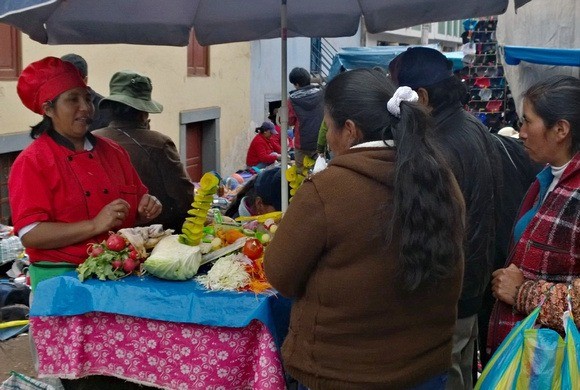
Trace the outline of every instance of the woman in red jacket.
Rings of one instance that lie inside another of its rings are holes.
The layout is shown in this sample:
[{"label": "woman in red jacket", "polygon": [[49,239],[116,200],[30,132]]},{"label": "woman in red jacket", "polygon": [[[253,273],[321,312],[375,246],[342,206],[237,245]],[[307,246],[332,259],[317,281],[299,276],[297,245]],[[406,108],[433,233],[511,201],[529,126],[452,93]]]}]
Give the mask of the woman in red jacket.
[{"label": "woman in red jacket", "polygon": [[[42,120],[31,128],[32,143],[19,154],[11,168],[8,180],[12,218],[16,234],[20,237],[30,259],[29,274],[33,291],[36,285],[44,280],[74,269],[86,259],[88,245],[103,241],[110,231],[147,223],[159,215],[163,205],[144,186],[124,149],[112,141],[91,134],[88,129],[95,113],[88,87],[76,67],[72,64],[55,57],[46,57],[27,66],[22,72],[17,83],[17,92],[23,104],[33,112],[42,116]],[[144,387],[117,378],[98,375],[93,375],[78,379],[63,379],[64,389],[100,388],[135,389]],[[35,336],[34,328],[31,328],[32,343]],[[37,359],[33,348],[33,360]]]},{"label": "woman in red jacket", "polygon": [[256,128],[255,132],[258,133],[254,138],[251,143],[248,150],[246,160],[246,164],[248,168],[256,167],[261,169],[278,161],[280,162],[281,154],[280,144],[273,141],[272,136],[278,134],[272,122],[265,121],[260,127]]},{"label": "woman in red jacket", "polygon": [[70,63],[54,57],[48,57],[31,64],[22,71],[17,84],[17,92],[25,106],[43,117],[42,121],[31,129],[32,143],[20,153],[12,166],[8,182],[13,223],[16,231],[26,248],[32,264],[30,270],[32,279],[34,266],[40,262],[65,263],[74,266],[82,263],[87,257],[87,245],[105,240],[108,231],[133,226],[137,223],[145,223],[156,217],[163,210],[160,202],[149,194],[132,165],[126,151],[109,140],[92,135],[88,130],[94,111],[88,88],[77,69]]}]

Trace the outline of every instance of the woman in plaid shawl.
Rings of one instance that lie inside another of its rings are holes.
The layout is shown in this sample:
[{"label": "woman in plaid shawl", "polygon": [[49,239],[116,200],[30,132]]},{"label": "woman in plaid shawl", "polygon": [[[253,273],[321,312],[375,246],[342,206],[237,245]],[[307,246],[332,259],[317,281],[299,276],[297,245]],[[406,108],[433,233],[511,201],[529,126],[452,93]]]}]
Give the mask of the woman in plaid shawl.
[{"label": "woman in plaid shawl", "polygon": [[524,93],[523,118],[520,136],[531,158],[537,162],[547,164],[545,169],[540,172],[528,191],[521,206],[517,221],[513,229],[512,249],[504,268],[495,271],[492,276],[492,291],[497,300],[491,318],[487,344],[493,353],[516,323],[521,320],[539,304],[542,295],[547,294],[547,301],[542,307],[539,320],[544,326],[563,331],[562,314],[567,307],[566,298],[570,290],[575,321],[580,327],[580,79],[567,76],[554,76],[531,87]]}]

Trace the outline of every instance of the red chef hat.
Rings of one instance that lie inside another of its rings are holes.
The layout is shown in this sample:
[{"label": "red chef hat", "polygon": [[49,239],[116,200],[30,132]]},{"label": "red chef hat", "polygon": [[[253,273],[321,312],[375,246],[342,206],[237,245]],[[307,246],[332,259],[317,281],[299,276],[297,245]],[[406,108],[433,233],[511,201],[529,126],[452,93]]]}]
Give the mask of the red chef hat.
[{"label": "red chef hat", "polygon": [[78,69],[71,63],[55,57],[48,57],[32,63],[23,70],[17,82],[17,92],[23,104],[28,108],[34,112],[43,115],[45,111],[41,108],[44,102],[52,100],[65,91],[78,87],[87,87]]}]

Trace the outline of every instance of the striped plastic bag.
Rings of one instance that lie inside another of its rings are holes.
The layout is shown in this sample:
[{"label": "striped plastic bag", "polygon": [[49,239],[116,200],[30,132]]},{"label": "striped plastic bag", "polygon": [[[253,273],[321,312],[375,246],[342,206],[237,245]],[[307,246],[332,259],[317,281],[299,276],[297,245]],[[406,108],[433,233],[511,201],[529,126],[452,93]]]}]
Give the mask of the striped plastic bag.
[{"label": "striped plastic bag", "polygon": [[565,348],[565,343],[561,336],[555,331],[547,328],[540,329],[529,329],[524,331],[523,349],[515,389],[561,389],[561,376],[563,364]]},{"label": "striped plastic bag", "polygon": [[566,346],[562,372],[562,390],[576,390],[580,389],[580,333],[574,322],[570,305],[569,302],[569,310],[564,314],[564,318],[566,333]]},{"label": "striped plastic bag", "polygon": [[476,384],[475,390],[540,390],[549,389],[578,390],[580,386],[579,366],[580,348],[580,335],[570,315],[571,311],[567,311],[564,317],[566,332],[565,340],[555,331],[546,328],[536,329],[534,325],[541,309],[541,304],[514,327],[489,361]]}]

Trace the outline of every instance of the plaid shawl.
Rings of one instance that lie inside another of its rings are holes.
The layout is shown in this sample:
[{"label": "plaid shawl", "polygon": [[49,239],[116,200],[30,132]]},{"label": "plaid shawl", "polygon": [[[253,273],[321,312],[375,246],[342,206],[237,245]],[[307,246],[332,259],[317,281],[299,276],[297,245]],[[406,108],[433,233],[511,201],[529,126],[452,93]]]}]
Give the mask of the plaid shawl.
[{"label": "plaid shawl", "polygon": [[[509,257],[506,266],[513,263],[521,269],[526,279],[537,280],[546,280],[550,282],[570,283],[575,278],[580,277],[580,152],[573,157],[553,191],[549,193],[536,214],[531,220],[519,240],[512,249]],[[517,322],[523,319],[525,315],[516,311],[510,306],[497,300],[492,313],[487,343],[493,352]],[[538,202],[539,184],[537,179],[530,188],[521,206],[518,219],[534,206]]]}]

